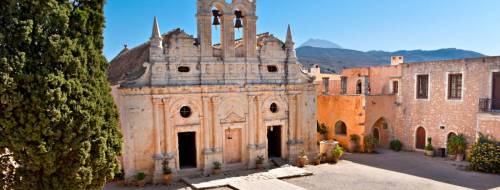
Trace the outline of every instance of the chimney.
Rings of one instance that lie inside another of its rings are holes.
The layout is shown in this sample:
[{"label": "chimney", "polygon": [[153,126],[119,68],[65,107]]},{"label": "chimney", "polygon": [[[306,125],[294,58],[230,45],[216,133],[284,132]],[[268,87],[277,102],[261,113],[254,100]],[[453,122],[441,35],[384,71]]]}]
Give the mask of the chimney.
[{"label": "chimney", "polygon": [[404,57],[402,56],[392,56],[391,59],[391,65],[393,66],[397,65],[405,63],[404,62]]}]

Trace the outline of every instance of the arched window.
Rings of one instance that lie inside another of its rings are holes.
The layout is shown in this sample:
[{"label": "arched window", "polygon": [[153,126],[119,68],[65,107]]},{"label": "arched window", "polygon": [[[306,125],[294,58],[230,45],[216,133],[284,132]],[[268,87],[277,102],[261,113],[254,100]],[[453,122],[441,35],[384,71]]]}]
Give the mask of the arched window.
[{"label": "arched window", "polygon": [[213,7],[212,10],[212,45],[215,47],[221,47],[221,41],[223,33],[222,34],[222,29],[221,24],[222,26],[222,20],[223,12],[222,10],[217,8],[218,7]]},{"label": "arched window", "polygon": [[360,80],[358,80],[356,84],[356,94],[362,94],[362,81]]},{"label": "arched window", "polygon": [[335,125],[335,134],[338,135],[347,135],[347,128],[346,124],[342,121],[338,121]]}]

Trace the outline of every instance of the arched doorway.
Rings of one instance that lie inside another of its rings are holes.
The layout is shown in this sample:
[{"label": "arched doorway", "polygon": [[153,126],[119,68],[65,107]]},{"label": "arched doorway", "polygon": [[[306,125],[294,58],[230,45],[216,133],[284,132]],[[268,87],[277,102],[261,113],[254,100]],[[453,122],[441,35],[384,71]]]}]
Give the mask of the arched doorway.
[{"label": "arched doorway", "polygon": [[391,129],[389,128],[388,121],[384,118],[382,117],[376,121],[372,128],[372,133],[374,136],[374,137],[378,139],[378,143],[380,147],[387,148],[389,148],[391,132]]},{"label": "arched doorway", "polygon": [[416,143],[415,147],[418,149],[424,149],[425,147],[426,132],[424,128],[422,127],[418,127],[416,131],[416,138],[415,143]]}]

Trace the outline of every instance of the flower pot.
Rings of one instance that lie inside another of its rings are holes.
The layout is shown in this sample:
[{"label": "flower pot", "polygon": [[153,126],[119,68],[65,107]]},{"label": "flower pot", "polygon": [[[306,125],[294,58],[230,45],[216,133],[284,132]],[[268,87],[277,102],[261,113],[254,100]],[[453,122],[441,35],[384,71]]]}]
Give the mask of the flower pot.
[{"label": "flower pot", "polygon": [[425,154],[426,156],[430,156],[430,157],[434,156],[434,151],[432,150],[425,150]]},{"label": "flower pot", "polygon": [[349,147],[349,151],[354,153],[355,152],[357,151],[357,147],[358,147],[356,143],[352,142],[350,142]]},{"label": "flower pot", "polygon": [[454,154],[448,154],[447,156],[449,160],[455,160],[456,159],[456,155]]},{"label": "flower pot", "polygon": [[146,185],[146,181],[144,180],[140,180],[136,181],[136,186],[139,187],[144,187]]},{"label": "flower pot", "polygon": [[163,180],[165,185],[167,185],[171,184],[172,180],[172,174],[163,174]]},{"label": "flower pot", "polygon": [[118,187],[125,187],[127,184],[125,180],[118,180],[116,183]]},{"label": "flower pot", "polygon": [[264,164],[262,163],[257,163],[256,165],[256,169],[259,170],[263,169],[264,168]]},{"label": "flower pot", "polygon": [[455,161],[460,162],[464,160],[464,154],[462,153],[460,153],[456,155],[456,157]]},{"label": "flower pot", "polygon": [[307,166],[308,160],[307,156],[301,156],[303,157],[299,157],[298,160],[298,166],[300,167],[304,167],[306,164]]},{"label": "flower pot", "polygon": [[221,169],[220,168],[218,169],[213,169],[213,174],[215,175],[219,175],[221,173]]}]

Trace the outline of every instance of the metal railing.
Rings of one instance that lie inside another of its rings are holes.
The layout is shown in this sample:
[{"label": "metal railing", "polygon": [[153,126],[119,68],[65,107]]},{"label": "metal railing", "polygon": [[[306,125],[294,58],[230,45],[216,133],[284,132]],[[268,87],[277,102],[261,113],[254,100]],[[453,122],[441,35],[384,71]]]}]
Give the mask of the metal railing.
[{"label": "metal railing", "polygon": [[500,112],[500,100],[497,99],[481,98],[479,100],[479,111],[484,113],[493,112],[497,113]]}]

